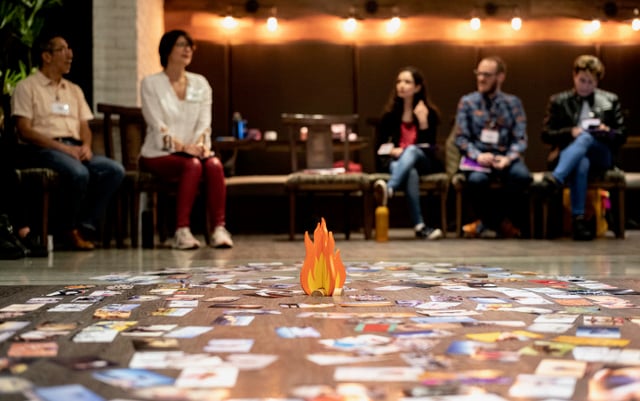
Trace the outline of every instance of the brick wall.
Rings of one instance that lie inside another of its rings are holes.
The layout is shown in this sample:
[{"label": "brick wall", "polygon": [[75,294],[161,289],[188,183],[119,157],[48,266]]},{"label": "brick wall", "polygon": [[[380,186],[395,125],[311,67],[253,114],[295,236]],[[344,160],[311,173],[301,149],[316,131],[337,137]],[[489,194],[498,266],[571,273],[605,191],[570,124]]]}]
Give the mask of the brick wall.
[{"label": "brick wall", "polygon": [[93,51],[94,81],[94,105],[101,102],[130,106],[139,105],[139,83],[143,76],[159,71],[160,66],[157,48],[161,36],[164,30],[164,0],[100,0],[93,2],[93,27],[94,47]]}]

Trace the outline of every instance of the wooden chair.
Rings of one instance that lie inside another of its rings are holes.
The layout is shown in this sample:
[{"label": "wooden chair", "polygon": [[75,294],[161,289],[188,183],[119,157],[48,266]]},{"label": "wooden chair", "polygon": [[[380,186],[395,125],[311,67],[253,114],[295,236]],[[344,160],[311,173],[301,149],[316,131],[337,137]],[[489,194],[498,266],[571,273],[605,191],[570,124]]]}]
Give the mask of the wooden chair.
[{"label": "wooden chair", "polygon": [[[447,173],[451,178],[451,185],[455,192],[456,206],[455,218],[456,236],[459,239],[462,235],[463,198],[464,192],[467,186],[466,175],[459,171],[459,167],[461,156],[455,142],[457,127],[455,123],[448,137],[446,143],[446,169]],[[529,194],[529,210],[528,214],[529,220],[530,237],[534,238],[534,229],[535,219],[534,212],[535,208],[534,197]],[[490,183],[490,190],[499,190],[503,188],[503,183],[494,181]]]},{"label": "wooden chair", "polygon": [[[370,239],[372,228],[372,194],[367,174],[349,172],[350,152],[348,139],[352,129],[358,122],[358,115],[319,115],[297,114],[282,114],[282,122],[288,128],[291,165],[292,173],[286,178],[285,187],[289,195],[290,211],[290,220],[289,239],[294,241],[296,228],[296,203],[298,195],[305,193],[310,195],[318,193],[327,194],[341,194],[344,200],[344,230],[346,239],[350,239],[350,223],[349,202],[352,195],[362,198],[363,222],[365,239]],[[338,173],[328,170],[333,166],[334,140],[331,128],[332,126],[341,125],[345,127],[344,138],[340,143],[341,152],[346,172]],[[299,143],[304,143],[304,151],[307,170],[298,171],[298,147]],[[301,127],[305,127],[309,130],[305,141],[300,140],[299,132]]]},{"label": "wooden chair", "polygon": [[[46,168],[30,168],[16,168],[15,172],[18,184],[30,199],[37,199],[39,212],[39,233],[41,243],[46,246],[49,233],[49,219],[51,204],[51,194],[59,186],[59,176],[54,170]],[[1,137],[1,142],[0,146],[8,147],[2,152],[5,156],[17,151],[18,142],[18,138],[14,119],[8,117],[3,120],[4,125]]]},{"label": "wooden chair", "polygon": [[[99,103],[96,108],[104,115],[103,122],[105,149],[107,156],[120,160],[125,167],[126,175],[119,195],[117,238],[124,238],[123,227],[127,227],[125,211],[129,211],[129,223],[132,248],[138,246],[140,233],[140,202],[142,193],[148,194],[149,208],[152,213],[151,226],[147,229],[143,226],[143,232],[148,232],[153,236],[158,229],[160,242],[164,243],[168,236],[166,217],[171,211],[167,210],[168,197],[176,193],[177,189],[176,183],[164,181],[147,172],[140,171],[138,167],[138,159],[144,138],[146,134],[146,125],[140,108]],[[116,151],[114,129],[114,123],[118,126],[119,152],[120,157],[115,157]],[[146,247],[153,247],[153,238],[149,238],[142,244]],[[206,241],[210,241],[207,234]]]},{"label": "wooden chair", "polygon": [[[601,175],[590,179],[588,185],[588,189],[603,189],[609,191],[611,199],[611,213],[613,217],[613,225],[612,230],[615,234],[616,238],[625,239],[625,225],[626,221],[625,212],[625,191],[627,186],[625,176],[625,172],[615,166],[613,169],[608,170]],[[548,229],[549,211],[550,203],[554,198],[540,194],[542,209],[542,238],[548,238]],[[535,173],[532,186],[541,192],[543,173]]]}]

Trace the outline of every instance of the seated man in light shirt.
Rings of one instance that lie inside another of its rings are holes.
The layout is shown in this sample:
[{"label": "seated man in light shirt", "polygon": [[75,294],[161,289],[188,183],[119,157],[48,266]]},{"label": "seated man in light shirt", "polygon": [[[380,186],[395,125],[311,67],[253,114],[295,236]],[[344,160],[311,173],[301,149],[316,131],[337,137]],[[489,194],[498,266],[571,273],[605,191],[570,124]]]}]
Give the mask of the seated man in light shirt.
[{"label": "seated man in light shirt", "polygon": [[15,119],[20,143],[17,161],[18,167],[29,167],[50,168],[59,174],[61,181],[59,192],[62,196],[57,212],[61,232],[69,247],[76,250],[93,250],[95,245],[88,238],[96,229],[96,224],[103,214],[111,198],[125,177],[123,165],[106,157],[93,154],[91,149],[92,137],[88,122],[94,118],[80,87],[62,77],[70,71],[73,57],[73,52],[63,37],[52,35],[41,39],[38,45],[40,67],[38,71],[17,84],[12,100],[12,115]]}]

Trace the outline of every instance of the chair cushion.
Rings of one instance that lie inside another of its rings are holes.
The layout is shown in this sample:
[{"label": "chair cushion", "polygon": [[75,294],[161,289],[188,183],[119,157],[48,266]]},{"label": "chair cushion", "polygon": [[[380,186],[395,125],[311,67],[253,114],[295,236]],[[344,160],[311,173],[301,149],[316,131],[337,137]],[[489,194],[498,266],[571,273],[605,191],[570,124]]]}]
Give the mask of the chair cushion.
[{"label": "chair cushion", "polygon": [[289,190],[309,189],[310,190],[322,190],[329,191],[334,190],[338,191],[368,189],[369,185],[369,179],[367,174],[359,173],[334,174],[330,175],[312,174],[301,172],[297,172],[288,175],[284,186]]},{"label": "chair cushion", "polygon": [[37,186],[46,189],[54,188],[58,182],[58,173],[51,169],[45,168],[26,168],[22,169],[16,169],[16,174],[20,183],[27,186]]}]

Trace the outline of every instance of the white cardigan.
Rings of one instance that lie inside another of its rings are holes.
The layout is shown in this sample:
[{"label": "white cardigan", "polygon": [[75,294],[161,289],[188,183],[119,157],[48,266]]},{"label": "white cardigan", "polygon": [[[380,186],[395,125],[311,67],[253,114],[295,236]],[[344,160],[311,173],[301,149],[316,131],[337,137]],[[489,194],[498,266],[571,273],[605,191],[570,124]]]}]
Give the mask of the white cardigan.
[{"label": "white cardigan", "polygon": [[169,151],[163,150],[164,138],[167,134],[186,145],[200,143],[204,138],[204,144],[209,150],[211,146],[211,119],[212,89],[205,77],[196,73],[186,72],[187,84],[185,100],[180,100],[173,89],[168,77],[163,71],[146,77],[142,80],[141,89],[142,112],[147,125],[146,137],[141,150],[141,156],[149,158],[169,155]]}]

